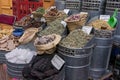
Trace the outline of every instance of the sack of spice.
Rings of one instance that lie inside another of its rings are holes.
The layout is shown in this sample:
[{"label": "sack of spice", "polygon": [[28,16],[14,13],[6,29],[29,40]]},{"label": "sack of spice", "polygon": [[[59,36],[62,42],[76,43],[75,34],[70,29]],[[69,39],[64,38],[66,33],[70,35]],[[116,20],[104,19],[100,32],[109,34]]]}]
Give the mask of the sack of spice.
[{"label": "sack of spice", "polygon": [[[34,43],[34,44],[37,49],[39,53],[37,54],[42,54],[46,52],[49,54],[52,53],[56,50],[55,49],[56,45],[60,42],[61,38],[61,36],[56,34],[52,34],[50,35],[46,35],[39,38],[40,37],[36,38],[36,39]],[[50,52],[51,53],[49,53],[49,52]]]},{"label": "sack of spice", "polygon": [[86,12],[82,12],[78,14],[74,14],[65,19],[64,21],[67,22],[69,31],[70,31],[80,28],[84,25],[85,25],[86,22],[88,17],[88,13]]}]

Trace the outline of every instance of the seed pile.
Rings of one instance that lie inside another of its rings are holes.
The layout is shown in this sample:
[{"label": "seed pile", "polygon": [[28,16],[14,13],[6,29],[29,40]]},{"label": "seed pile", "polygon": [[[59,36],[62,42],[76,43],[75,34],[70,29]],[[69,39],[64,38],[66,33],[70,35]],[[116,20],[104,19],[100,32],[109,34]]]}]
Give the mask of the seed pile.
[{"label": "seed pile", "polygon": [[50,26],[48,27],[44,30],[39,32],[38,35],[39,36],[49,35],[54,33],[60,35],[62,35],[63,31],[64,33],[65,28],[61,23],[61,21],[60,20],[56,20],[52,22],[48,25]]},{"label": "seed pile", "polygon": [[89,35],[83,32],[83,31],[79,29],[77,30],[72,31],[69,35],[60,42],[60,46],[61,45],[68,48],[83,48],[92,37],[92,35]]},{"label": "seed pile", "polygon": [[55,38],[56,37],[52,35],[50,36],[43,36],[39,38],[38,39],[37,45],[38,44],[39,45],[48,44],[48,43],[53,41]]},{"label": "seed pile", "polygon": [[98,29],[102,29],[113,30],[107,22],[102,20],[96,20],[94,21],[93,21],[89,24],[88,25]]},{"label": "seed pile", "polygon": [[112,36],[112,31],[106,30],[95,30],[94,36],[95,35],[96,37],[103,38],[111,38]]}]

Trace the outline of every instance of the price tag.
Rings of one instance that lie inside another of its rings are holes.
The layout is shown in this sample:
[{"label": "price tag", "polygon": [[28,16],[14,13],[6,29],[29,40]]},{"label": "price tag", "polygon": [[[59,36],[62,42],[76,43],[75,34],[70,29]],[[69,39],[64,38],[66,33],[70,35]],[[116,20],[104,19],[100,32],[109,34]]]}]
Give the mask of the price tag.
[{"label": "price tag", "polygon": [[110,17],[110,15],[100,15],[100,20],[108,21]]},{"label": "price tag", "polygon": [[64,9],[64,11],[67,15],[69,13],[70,9]]},{"label": "price tag", "polygon": [[45,18],[43,16],[41,19],[41,22],[46,22]]},{"label": "price tag", "polygon": [[67,25],[68,24],[64,21],[61,21],[61,25],[62,23],[65,28]]},{"label": "price tag", "polygon": [[57,55],[55,55],[51,61],[52,65],[57,69],[60,70],[64,64],[65,62],[62,58]]},{"label": "price tag", "polygon": [[82,28],[82,32],[83,31],[89,35],[91,32],[93,27],[89,26],[83,26]]},{"label": "price tag", "polygon": [[33,15],[29,16],[32,18],[33,18]]}]

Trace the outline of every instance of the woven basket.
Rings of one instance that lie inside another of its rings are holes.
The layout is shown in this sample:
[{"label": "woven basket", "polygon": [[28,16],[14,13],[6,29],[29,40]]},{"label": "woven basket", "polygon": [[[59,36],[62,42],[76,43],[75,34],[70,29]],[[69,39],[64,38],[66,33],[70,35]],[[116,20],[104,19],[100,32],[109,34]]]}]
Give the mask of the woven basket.
[{"label": "woven basket", "polygon": [[[68,27],[69,31],[70,31],[81,28],[81,27],[85,25],[87,18],[87,16],[85,19],[81,18],[77,20],[72,21],[68,21],[69,17],[67,18],[63,21],[67,22]],[[80,14],[74,14],[77,15],[82,15]]]},{"label": "woven basket", "polygon": [[62,15],[61,11],[60,13],[59,11],[57,16],[46,16],[46,14],[43,15],[46,20],[47,23],[49,23],[61,17]]},{"label": "woven basket", "polygon": [[54,47],[51,49],[43,51],[38,49],[36,50],[38,50],[37,53],[37,54],[41,55],[45,53],[46,54],[51,54],[55,52],[56,48],[57,47]]},{"label": "woven basket", "polygon": [[26,30],[22,36],[18,41],[20,42],[18,43],[25,44],[29,42],[34,38],[36,33],[38,32],[38,28],[30,28]]},{"label": "woven basket", "polygon": [[[55,40],[47,44],[41,45],[35,44],[37,43],[36,40],[38,39],[35,40],[34,44],[37,49],[42,51],[49,50],[53,48],[58,44],[61,39],[61,36],[56,34],[51,34],[55,36]],[[48,34],[48,36],[49,36],[49,35]]]},{"label": "woven basket", "polygon": [[[37,37],[34,43],[34,45],[36,48],[38,52],[37,53],[41,55],[42,54],[46,53],[47,54],[52,54],[56,49],[56,45],[60,42],[61,38],[61,36],[59,35],[53,34],[51,34],[55,36],[55,40],[51,42],[47,43],[49,44],[40,45],[36,44],[37,42]],[[49,36],[49,35],[48,34],[48,36]]]}]

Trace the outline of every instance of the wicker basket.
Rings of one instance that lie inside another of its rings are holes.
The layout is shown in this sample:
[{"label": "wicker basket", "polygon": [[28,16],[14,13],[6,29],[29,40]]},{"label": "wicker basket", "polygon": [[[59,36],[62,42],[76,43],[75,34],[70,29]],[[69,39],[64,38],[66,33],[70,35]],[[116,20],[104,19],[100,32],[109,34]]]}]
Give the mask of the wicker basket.
[{"label": "wicker basket", "polygon": [[20,42],[18,43],[25,44],[29,42],[34,38],[36,33],[38,32],[38,28],[30,28],[26,30],[22,36],[18,41]]},{"label": "wicker basket", "polygon": [[[86,19],[80,19],[72,21],[68,21],[69,17],[67,18],[63,21],[67,22],[68,27],[69,31],[70,31],[80,28],[84,25],[85,25],[85,24],[87,20],[87,16]],[[79,14],[74,14],[77,15],[81,15]]]},{"label": "wicker basket", "polygon": [[[57,48],[55,48],[58,43],[60,42],[61,38],[61,36],[59,35],[53,34],[51,34],[55,36],[55,40],[51,42],[47,43],[49,44],[39,45],[37,44],[38,38],[35,40],[34,45],[38,51],[38,54],[48,53],[49,54],[53,53],[56,49]],[[48,36],[49,36],[49,35],[48,34]]]},{"label": "wicker basket", "polygon": [[49,23],[55,20],[60,18],[61,17],[63,13],[62,12],[58,12],[58,15],[56,16],[46,16],[46,14],[43,15],[46,20],[47,23]]}]

